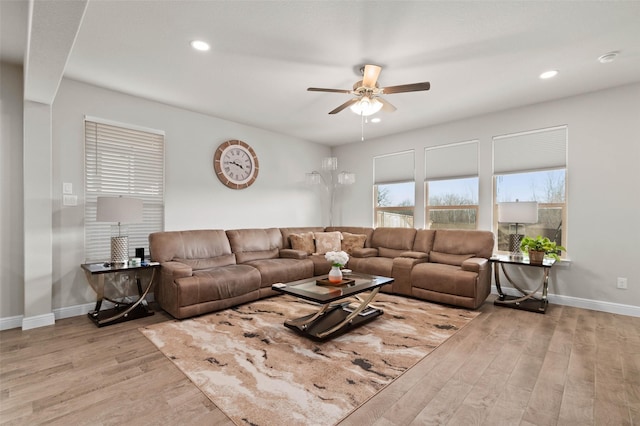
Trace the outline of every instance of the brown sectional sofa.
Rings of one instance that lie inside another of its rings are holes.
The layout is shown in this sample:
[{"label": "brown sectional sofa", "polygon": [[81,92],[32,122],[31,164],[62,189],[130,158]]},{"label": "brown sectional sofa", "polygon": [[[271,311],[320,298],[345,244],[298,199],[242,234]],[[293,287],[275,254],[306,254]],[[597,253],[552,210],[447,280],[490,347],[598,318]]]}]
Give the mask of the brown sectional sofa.
[{"label": "brown sectional sofa", "polygon": [[327,274],[331,266],[322,255],[292,248],[292,234],[338,232],[346,236],[357,236],[362,245],[350,249],[350,259],[347,266],[355,272],[394,277],[394,283],[384,287],[381,291],[474,309],[484,302],[490,292],[491,278],[491,264],[488,260],[494,248],[494,235],[488,231],[437,230],[421,230],[401,228],[330,227],[304,227],[300,228],[285,228],[171,231],[154,233],[149,236],[151,259],[161,263],[160,276],[155,289],[155,297],[162,308],[177,318],[185,318],[227,308],[243,303],[278,294],[271,289],[271,285],[278,282],[288,282]]}]

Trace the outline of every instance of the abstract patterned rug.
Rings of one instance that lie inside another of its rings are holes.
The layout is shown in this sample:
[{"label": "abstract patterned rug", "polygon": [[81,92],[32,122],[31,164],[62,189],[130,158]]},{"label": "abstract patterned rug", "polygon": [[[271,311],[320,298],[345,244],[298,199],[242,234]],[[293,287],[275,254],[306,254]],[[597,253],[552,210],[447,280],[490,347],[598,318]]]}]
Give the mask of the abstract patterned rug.
[{"label": "abstract patterned rug", "polygon": [[384,314],[369,323],[327,342],[314,342],[297,334],[283,325],[285,318],[294,318],[315,311],[316,307],[289,296],[277,296],[193,319],[168,321],[139,329],[142,333],[182,371],[237,425],[333,425],[339,421],[415,364],[477,316],[478,312],[446,307],[408,298],[379,293],[374,301],[375,306],[383,309]]}]

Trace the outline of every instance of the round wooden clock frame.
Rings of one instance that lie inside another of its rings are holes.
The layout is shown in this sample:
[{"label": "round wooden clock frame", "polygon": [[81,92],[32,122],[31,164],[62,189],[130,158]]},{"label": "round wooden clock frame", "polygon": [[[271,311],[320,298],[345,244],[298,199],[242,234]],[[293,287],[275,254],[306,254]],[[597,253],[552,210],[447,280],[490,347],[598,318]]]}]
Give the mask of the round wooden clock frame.
[{"label": "round wooden clock frame", "polygon": [[230,140],[221,144],[215,151],[213,163],[214,171],[221,182],[226,186],[232,189],[243,189],[248,187],[254,183],[257,178],[259,169],[259,164],[257,156],[255,152],[249,145],[242,141],[238,140]]}]

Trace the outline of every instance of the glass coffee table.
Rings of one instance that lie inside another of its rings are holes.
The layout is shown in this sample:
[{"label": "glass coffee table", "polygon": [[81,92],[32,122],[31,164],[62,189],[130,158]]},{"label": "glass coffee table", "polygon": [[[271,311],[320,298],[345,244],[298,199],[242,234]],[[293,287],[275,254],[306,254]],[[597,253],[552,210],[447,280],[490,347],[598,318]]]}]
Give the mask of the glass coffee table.
[{"label": "glass coffee table", "polygon": [[[319,341],[330,339],[368,322],[383,314],[383,311],[370,305],[382,286],[393,283],[393,278],[360,274],[352,274],[344,278],[354,282],[340,286],[331,286],[316,284],[320,280],[326,279],[326,276],[315,277],[283,284],[273,284],[272,289],[278,292],[294,296],[312,302],[321,306],[317,312],[294,319],[287,319],[283,325],[311,339]],[[370,293],[361,297],[365,291]]]}]

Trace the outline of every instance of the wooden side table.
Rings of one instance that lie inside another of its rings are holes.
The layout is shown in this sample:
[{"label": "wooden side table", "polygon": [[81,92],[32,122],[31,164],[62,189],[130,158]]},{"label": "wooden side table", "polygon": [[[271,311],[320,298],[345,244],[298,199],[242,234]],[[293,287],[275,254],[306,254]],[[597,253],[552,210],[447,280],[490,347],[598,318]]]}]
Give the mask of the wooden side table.
[{"label": "wooden side table", "polygon": [[[84,271],[88,281],[92,288],[96,291],[97,297],[95,309],[88,313],[88,317],[99,327],[153,315],[155,313],[149,309],[145,298],[152,286],[159,264],[151,264],[143,266],[111,265],[107,263],[94,263],[90,264],[82,264],[81,267]],[[105,297],[105,276],[110,275],[114,275],[123,272],[134,272],[138,293],[137,299],[130,302],[125,302],[121,300],[113,300]],[[115,307],[105,310],[101,310],[103,299],[113,303]],[[142,280],[142,275],[149,275],[141,272],[150,272],[148,279],[143,289]]]},{"label": "wooden side table", "polygon": [[[498,293],[498,297],[494,302],[495,305],[545,314],[548,304],[547,298],[549,275],[551,269],[556,262],[555,259],[545,258],[542,264],[531,264],[528,258],[515,259],[507,255],[494,255],[489,259],[494,265],[494,272],[496,287]],[[505,269],[505,265],[512,265],[542,268],[543,274],[540,284],[535,290],[529,291],[524,289],[512,280]],[[508,281],[523,296],[513,296],[504,294],[501,287],[500,280],[500,269]],[[541,297],[536,297],[536,295],[542,288],[542,293]]]}]

